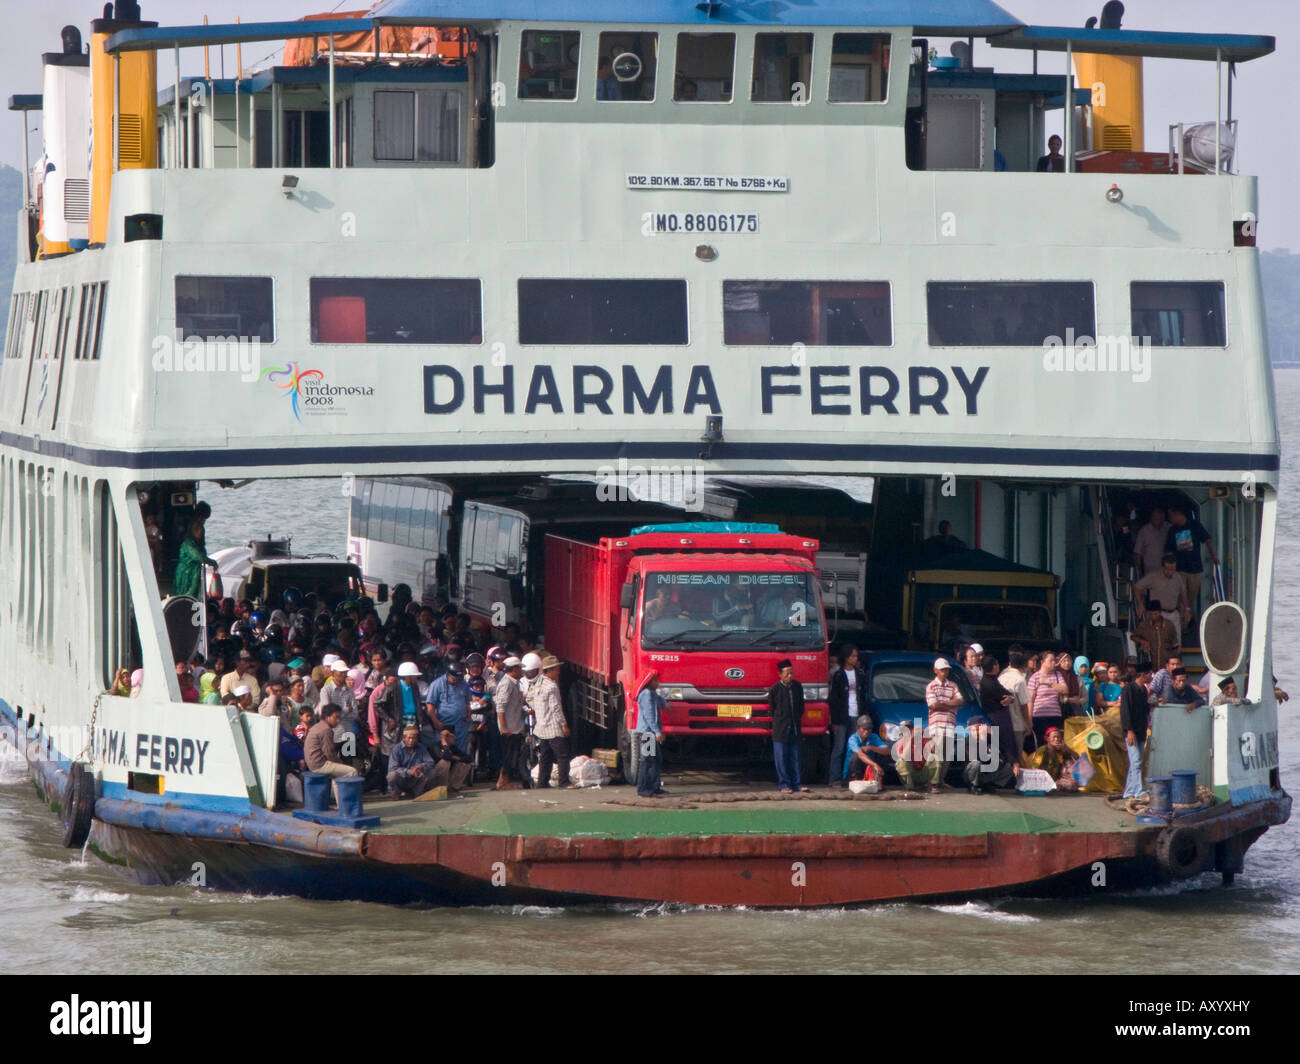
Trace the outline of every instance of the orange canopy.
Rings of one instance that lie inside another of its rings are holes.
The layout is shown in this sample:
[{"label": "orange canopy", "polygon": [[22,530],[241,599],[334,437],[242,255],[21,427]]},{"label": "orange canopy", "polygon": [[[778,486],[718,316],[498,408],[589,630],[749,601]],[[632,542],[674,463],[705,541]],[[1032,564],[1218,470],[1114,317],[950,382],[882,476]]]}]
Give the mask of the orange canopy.
[{"label": "orange canopy", "polygon": [[[414,55],[452,59],[463,58],[465,45],[463,29],[402,26],[381,26],[379,48],[382,54]],[[316,35],[287,40],[283,61],[283,66],[309,66],[329,51],[329,36]],[[335,34],[334,45],[336,53],[347,52],[373,54],[375,50],[374,32]],[[334,19],[365,18],[370,10],[307,15],[302,21]]]}]

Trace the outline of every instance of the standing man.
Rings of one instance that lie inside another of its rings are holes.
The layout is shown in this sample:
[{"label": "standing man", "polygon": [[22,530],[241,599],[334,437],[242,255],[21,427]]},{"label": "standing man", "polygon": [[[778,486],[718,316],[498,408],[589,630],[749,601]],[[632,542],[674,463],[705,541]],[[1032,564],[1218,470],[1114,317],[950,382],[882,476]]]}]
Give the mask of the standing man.
[{"label": "standing man", "polygon": [[928,790],[935,792],[941,789],[946,772],[949,752],[955,737],[956,713],[965,702],[956,684],[950,680],[951,665],[945,658],[937,658],[933,666],[935,677],[926,687],[926,699],[928,715],[928,732],[934,761],[938,762],[938,767],[934,771]]},{"label": "standing man", "polygon": [[[1191,611],[1187,604],[1185,583],[1175,572],[1176,561],[1174,555],[1168,553],[1163,556],[1159,571],[1149,573],[1137,582],[1134,586],[1137,593],[1135,603],[1137,615],[1141,622],[1149,611],[1163,612],[1175,630],[1175,639],[1181,642],[1182,625],[1191,619]],[[1163,658],[1152,658],[1158,662]]]},{"label": "standing man", "polygon": [[801,683],[795,680],[792,662],[786,658],[777,663],[779,680],[769,689],[768,695],[771,713],[773,748],[780,794],[795,791],[810,791],[807,786],[802,785],[800,777],[801,745],[801,723],[804,710],[804,693]]},{"label": "standing man", "polygon": [[833,738],[827,785],[845,786],[845,769],[848,764],[845,753],[848,736],[859,715],[867,714],[866,679],[864,670],[860,668],[860,659],[857,647],[846,644],[841,651],[842,667],[831,676],[829,696],[830,716]]},{"label": "standing man", "polygon": [[442,727],[448,727],[454,731],[456,738],[456,746],[463,750],[468,747],[470,693],[467,685],[464,681],[465,667],[460,661],[450,661],[446,667],[446,671],[429,685],[426,706],[429,722],[422,727],[422,740],[431,751],[439,741],[439,735]]},{"label": "standing man", "polygon": [[501,768],[496,786],[498,790],[520,789],[530,782],[527,766],[525,739],[526,725],[523,694],[520,685],[522,666],[519,657],[511,656],[504,660],[502,673],[498,676],[493,699],[502,743],[501,752]]},{"label": "standing man", "polygon": [[1203,543],[1213,564],[1219,564],[1209,533],[1200,522],[1191,516],[1185,507],[1177,506],[1170,508],[1169,514],[1171,523],[1164,549],[1174,555],[1177,573],[1184,582],[1186,602],[1190,614],[1195,612],[1204,572],[1201,549]]},{"label": "standing man", "polygon": [[1140,577],[1159,571],[1162,557],[1166,552],[1166,542],[1170,526],[1165,519],[1165,511],[1159,506],[1151,508],[1148,522],[1138,532],[1134,541],[1133,556]]},{"label": "standing man", "polygon": [[550,774],[553,763],[559,765],[558,787],[570,787],[569,778],[570,753],[568,742],[570,730],[564,715],[558,680],[561,662],[549,653],[541,662],[541,677],[529,685],[528,699],[536,718],[534,734],[540,743],[538,788],[550,787]]},{"label": "standing man", "polygon": [[663,712],[666,707],[666,699],[656,692],[659,684],[657,671],[652,670],[646,674],[638,688],[637,697],[638,712],[636,725],[633,731],[640,746],[636,782],[638,797],[657,797],[662,791],[660,776],[661,747],[663,740]]},{"label": "standing man", "polygon": [[1025,674],[1026,660],[1023,650],[1013,647],[1008,654],[1009,665],[996,676],[1000,685],[1012,695],[1012,701],[1008,706],[1015,737],[1017,750],[1023,750],[1025,734],[1031,730],[1030,701]]},{"label": "standing man", "polygon": [[1129,764],[1123,798],[1140,798],[1146,795],[1142,773],[1142,762],[1149,725],[1149,704],[1148,693],[1145,685],[1149,679],[1149,672],[1143,672],[1134,676],[1131,672],[1123,688],[1120,699],[1121,725],[1124,731]]}]

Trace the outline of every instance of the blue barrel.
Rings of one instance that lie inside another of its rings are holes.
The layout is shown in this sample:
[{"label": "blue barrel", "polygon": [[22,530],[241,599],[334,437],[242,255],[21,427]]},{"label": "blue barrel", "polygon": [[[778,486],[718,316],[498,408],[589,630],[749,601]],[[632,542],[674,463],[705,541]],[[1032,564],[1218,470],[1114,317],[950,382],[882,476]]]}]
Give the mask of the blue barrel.
[{"label": "blue barrel", "polygon": [[324,812],[328,809],[330,777],[326,774],[304,771],[302,775],[304,795],[304,810],[311,812]]},{"label": "blue barrel", "polygon": [[1175,770],[1171,772],[1172,782],[1172,804],[1177,805],[1192,805],[1197,803],[1196,789],[1197,785],[1197,772],[1192,770]]},{"label": "blue barrel", "polygon": [[359,776],[341,777],[336,780],[336,785],[339,816],[351,818],[359,818],[363,815],[362,804],[362,791],[365,777]]},{"label": "blue barrel", "polygon": [[1148,778],[1148,791],[1150,799],[1149,811],[1155,813],[1167,813],[1171,811],[1173,781],[1171,777]]}]

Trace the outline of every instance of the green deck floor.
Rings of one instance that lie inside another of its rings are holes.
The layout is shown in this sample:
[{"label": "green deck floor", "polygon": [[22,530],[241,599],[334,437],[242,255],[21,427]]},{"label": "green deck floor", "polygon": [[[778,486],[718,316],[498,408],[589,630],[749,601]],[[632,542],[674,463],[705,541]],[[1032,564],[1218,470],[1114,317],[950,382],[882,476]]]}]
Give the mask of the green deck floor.
[{"label": "green deck floor", "polygon": [[979,796],[955,790],[907,801],[844,797],[845,792],[816,788],[813,793],[783,799],[701,802],[699,798],[754,794],[754,784],[730,785],[707,779],[666,781],[674,803],[696,803],[694,808],[608,804],[610,800],[631,801],[636,793],[625,785],[611,785],[598,789],[495,792],[487,785],[446,801],[367,801],[366,812],[382,817],[377,834],[475,834],[536,837],[609,838],[734,835],[870,834],[897,836],[918,834],[967,835],[989,833],[1126,832],[1138,829],[1134,817],[1109,807],[1101,795],[1055,794],[1044,797],[1023,797],[1007,791]]}]

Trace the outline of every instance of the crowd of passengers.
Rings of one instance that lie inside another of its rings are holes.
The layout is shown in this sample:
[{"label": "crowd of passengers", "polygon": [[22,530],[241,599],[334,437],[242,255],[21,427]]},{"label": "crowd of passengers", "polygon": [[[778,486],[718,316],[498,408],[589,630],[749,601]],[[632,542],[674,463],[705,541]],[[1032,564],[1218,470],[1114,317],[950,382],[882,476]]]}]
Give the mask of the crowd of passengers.
[{"label": "crowd of passengers", "polygon": [[[341,603],[332,611],[306,603],[295,611],[255,609],[250,600],[207,599],[210,655],[175,663],[181,695],[185,702],[232,706],[279,721],[281,762],[286,772],[310,771],[336,777],[364,775],[367,791],[411,798],[443,785],[453,793],[473,785],[471,765],[495,775],[495,788],[548,787],[555,767],[559,786],[569,786],[569,735],[558,684],[561,662],[539,649],[532,635],[512,623],[495,631],[473,625],[470,618],[437,599],[428,604],[414,602],[407,584],[396,585],[386,621],[366,596]],[[143,670],[118,670],[111,693],[128,697],[139,693]],[[537,783],[529,775],[534,760],[539,768]]]}]

